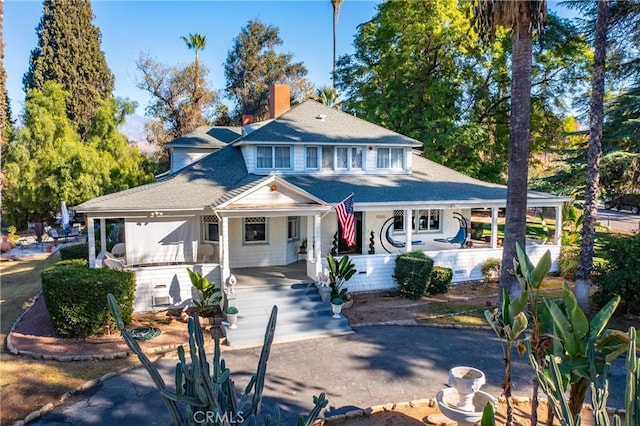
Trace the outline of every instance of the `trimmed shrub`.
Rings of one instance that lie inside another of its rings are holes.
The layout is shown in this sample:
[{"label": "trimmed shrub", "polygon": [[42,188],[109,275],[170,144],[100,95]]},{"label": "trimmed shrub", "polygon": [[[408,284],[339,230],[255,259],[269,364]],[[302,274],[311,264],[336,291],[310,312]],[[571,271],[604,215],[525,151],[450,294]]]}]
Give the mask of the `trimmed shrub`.
[{"label": "trimmed shrub", "polygon": [[598,288],[592,297],[593,304],[599,308],[603,306],[612,298],[618,294],[621,298],[620,308],[629,313],[640,313],[640,276],[638,272],[640,268],[640,233],[630,237],[621,236],[612,238],[604,247],[602,252],[605,262],[594,262],[595,272],[592,280]]},{"label": "trimmed shrub", "polygon": [[425,293],[430,280],[433,268],[433,260],[420,251],[415,251],[400,255],[396,258],[396,262],[394,270],[394,276],[400,288],[400,293],[411,299],[419,299]]},{"label": "trimmed shrub", "polygon": [[452,269],[444,267],[434,266],[431,275],[430,281],[427,286],[425,294],[430,295],[445,294],[450,290],[452,281],[453,273]]},{"label": "trimmed shrub", "polygon": [[59,252],[62,260],[65,261],[65,260],[80,259],[88,261],[88,243],[84,243],[80,244],[68,245],[60,248]]},{"label": "trimmed shrub", "polygon": [[59,262],[44,270],[41,275],[42,285],[42,292],[53,324],[60,337],[78,337],[83,338],[93,335],[104,334],[117,328],[109,310],[107,299],[107,294],[112,293],[118,301],[125,324],[129,324],[132,318],[135,283],[135,274],[131,271],[120,271],[104,268],[98,269],[88,268],[86,260],[69,260]]},{"label": "trimmed shrub", "polygon": [[501,260],[496,258],[488,258],[482,263],[481,268],[481,272],[486,282],[495,282],[499,279],[500,275],[501,267]]},{"label": "trimmed shrub", "polygon": [[579,245],[562,245],[561,248],[559,258],[559,268],[561,276],[568,280],[575,280],[578,266],[579,263],[580,247]]}]

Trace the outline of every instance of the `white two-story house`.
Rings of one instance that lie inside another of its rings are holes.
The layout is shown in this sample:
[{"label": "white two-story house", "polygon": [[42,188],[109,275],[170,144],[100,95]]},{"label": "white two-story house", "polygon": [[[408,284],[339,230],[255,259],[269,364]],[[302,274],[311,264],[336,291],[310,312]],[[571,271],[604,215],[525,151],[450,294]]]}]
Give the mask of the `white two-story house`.
[{"label": "white two-story house", "polygon": [[[203,155],[203,144],[197,145],[198,159],[188,165],[184,161],[153,183],[93,199],[74,208],[86,214],[88,227],[113,219],[124,221],[126,246],[125,264],[137,273],[136,311],[153,309],[158,293],[165,292],[171,304],[179,304],[191,297],[191,285],[185,272],[185,265],[197,265],[215,281],[224,283],[236,268],[288,265],[301,260],[298,248],[304,238],[308,243],[307,253],[303,256],[310,281],[322,270],[325,257],[333,247],[336,234],[338,254],[349,254],[359,271],[348,284],[350,292],[394,288],[393,270],[398,253],[420,249],[434,259],[436,265],[450,267],[454,273],[453,282],[481,279],[480,265],[489,257],[501,258],[498,223],[506,205],[506,187],[474,179],[429,160],[423,156],[421,142],[310,100],[289,109],[289,87],[277,84],[272,90],[272,120],[244,126],[238,137],[223,145],[214,143],[210,153]],[[335,206],[351,195],[354,201],[356,244],[347,248],[340,236]],[[471,244],[468,232],[464,233],[464,241],[446,242],[469,225],[474,212],[481,212],[485,217],[488,236]],[[529,208],[554,208],[557,222],[561,223],[561,205],[569,199],[538,192],[528,192]],[[542,245],[530,245],[527,250],[534,261],[548,249],[556,261],[560,248],[560,228]],[[95,253],[93,235],[89,232],[90,264],[94,267],[101,254]],[[181,148],[188,151],[190,146],[182,144]],[[206,246],[206,258],[200,255]]]}]

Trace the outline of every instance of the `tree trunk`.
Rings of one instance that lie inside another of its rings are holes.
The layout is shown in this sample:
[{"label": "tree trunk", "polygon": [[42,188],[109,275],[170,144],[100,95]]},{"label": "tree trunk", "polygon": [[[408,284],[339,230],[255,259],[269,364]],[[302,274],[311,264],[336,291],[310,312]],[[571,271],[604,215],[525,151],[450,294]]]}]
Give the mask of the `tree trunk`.
[{"label": "tree trunk", "polygon": [[516,256],[516,241],[525,247],[527,202],[528,163],[530,135],[531,87],[532,59],[532,38],[529,28],[531,18],[521,11],[521,16],[513,30],[512,43],[511,115],[510,120],[509,155],[507,190],[506,217],[500,283],[500,287],[508,290],[510,297],[517,296],[521,291],[519,283],[513,272],[513,260]]},{"label": "tree trunk", "polygon": [[597,202],[599,190],[599,170],[602,153],[602,144],[604,109],[605,58],[606,58],[608,14],[608,0],[598,0],[597,5],[594,48],[594,61],[592,79],[592,94],[590,104],[590,129],[588,149],[588,160],[584,207],[584,217],[581,234],[581,244],[574,293],[579,305],[586,313],[589,309],[589,290],[593,266],[596,214],[597,216]]}]

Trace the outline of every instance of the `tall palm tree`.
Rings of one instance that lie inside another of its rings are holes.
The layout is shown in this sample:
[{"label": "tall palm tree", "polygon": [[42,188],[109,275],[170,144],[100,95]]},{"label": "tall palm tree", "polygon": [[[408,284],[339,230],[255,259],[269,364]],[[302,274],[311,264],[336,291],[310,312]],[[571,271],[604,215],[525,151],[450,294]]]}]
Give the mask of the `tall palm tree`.
[{"label": "tall palm tree", "polygon": [[199,80],[199,51],[204,49],[206,46],[206,36],[199,34],[192,34],[190,33],[188,38],[182,35],[181,38],[186,44],[188,49],[195,51],[194,75],[194,94],[197,93],[198,86]]},{"label": "tall palm tree", "polygon": [[331,0],[332,5],[333,9],[333,72],[332,77],[333,87],[335,90],[336,60],[336,54],[337,32],[337,22],[340,10],[341,5],[343,2],[343,0]]},{"label": "tall palm tree", "polygon": [[[511,105],[509,131],[507,194],[502,262],[500,281],[500,287],[507,290],[513,298],[522,290],[515,274],[511,273],[513,266],[513,260],[517,257],[516,242],[525,248],[526,225],[531,106],[532,42],[534,34],[541,35],[546,17],[546,0],[513,1],[495,0],[472,0],[472,22],[482,40],[495,40],[496,30],[500,26],[511,30],[512,57],[511,62]],[[503,383],[504,396],[507,401],[507,425],[513,424],[513,416],[511,404],[511,386],[509,369],[505,369],[505,375]],[[532,422],[537,423],[537,406],[532,406]],[[537,401],[537,387],[534,387],[534,401]]]},{"label": "tall palm tree", "polygon": [[586,311],[589,306],[589,291],[593,266],[593,260],[598,192],[599,194],[600,162],[602,155],[602,142],[604,113],[605,65],[607,42],[607,36],[609,9],[608,0],[598,0],[596,7],[596,16],[594,40],[594,61],[592,75],[592,91],[590,103],[590,128],[588,148],[588,160],[586,186],[584,206],[584,217],[581,235],[581,245],[574,292],[579,305]]}]

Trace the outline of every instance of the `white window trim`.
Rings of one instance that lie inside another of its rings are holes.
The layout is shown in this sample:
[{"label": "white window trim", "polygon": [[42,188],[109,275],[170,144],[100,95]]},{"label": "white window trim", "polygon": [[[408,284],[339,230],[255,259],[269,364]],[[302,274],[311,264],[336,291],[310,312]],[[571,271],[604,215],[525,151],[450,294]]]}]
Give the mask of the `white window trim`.
[{"label": "white window trim", "polygon": [[[321,170],[326,172],[331,171],[345,172],[346,171],[364,171],[366,164],[366,147],[357,145],[350,146],[348,145],[342,145],[332,146],[324,145],[319,147],[319,169],[307,169],[310,170]],[[322,168],[322,150],[325,148],[331,148],[333,155],[332,168]],[[362,157],[361,161],[362,167],[353,167],[353,148],[361,148]],[[347,156],[346,161],[347,167],[338,167],[338,154],[337,156],[338,149],[346,149]],[[306,156],[305,158],[305,166],[306,164]]]},{"label": "white window trim", "polygon": [[[269,244],[269,221],[267,217],[244,217],[242,224],[242,232],[243,244],[248,245],[252,245]],[[254,219],[252,218],[260,219],[264,220],[265,234],[265,240],[247,240],[246,235],[246,231],[247,219]]]},{"label": "white window trim", "polygon": [[[396,171],[402,171],[406,170],[406,165],[407,161],[406,156],[406,150],[401,147],[397,147],[377,146],[376,149],[376,155],[375,164],[377,170]],[[392,150],[400,150],[402,153],[402,163],[400,167],[392,167]],[[379,167],[380,150],[384,150],[388,150],[389,155],[388,159],[389,167]]]},{"label": "white window trim", "polygon": [[[322,152],[321,146],[315,145],[307,145],[304,149],[304,160],[305,170],[311,170],[316,171],[321,170],[321,164],[322,160],[321,155],[321,150]],[[308,156],[307,149],[310,148],[315,148],[316,150],[316,162],[317,166],[315,167],[308,167],[307,160],[307,154]]]},{"label": "white window trim", "polygon": [[[218,217],[214,215],[207,215],[205,216],[201,216],[202,234],[202,242],[210,244],[219,244],[219,241],[222,224],[218,219]],[[208,229],[208,225],[211,223],[216,223],[218,226],[218,240],[213,240],[207,239]]]},{"label": "white window trim", "polygon": [[[432,209],[426,208],[424,209],[420,209],[412,210],[412,219],[413,223],[412,234],[427,234],[442,233],[442,227],[443,209]],[[428,212],[429,219],[431,217],[430,212],[438,212],[439,222],[439,228],[435,229],[421,230],[419,228],[420,212]],[[404,235],[406,232],[404,221],[404,210],[400,210],[403,212],[401,216],[403,225],[401,229],[393,229],[393,233],[397,235]],[[396,210],[394,210],[394,219],[395,215]]]},{"label": "white window trim", "polygon": [[[293,166],[293,160],[292,156],[294,152],[293,146],[289,145],[283,145],[275,144],[273,145],[256,145],[254,150],[255,160],[255,169],[260,171],[271,170],[292,170]],[[276,147],[283,148],[288,148],[289,152],[289,167],[276,167],[276,156],[275,151]],[[271,148],[271,167],[258,167],[258,148]],[[306,157],[305,160],[306,163]]]},{"label": "white window trim", "polygon": [[[290,243],[290,241],[295,241],[300,239],[300,217],[298,216],[288,216],[287,219],[287,239]],[[296,222],[295,223],[295,235],[291,237],[289,235],[289,223],[292,221]]]}]

